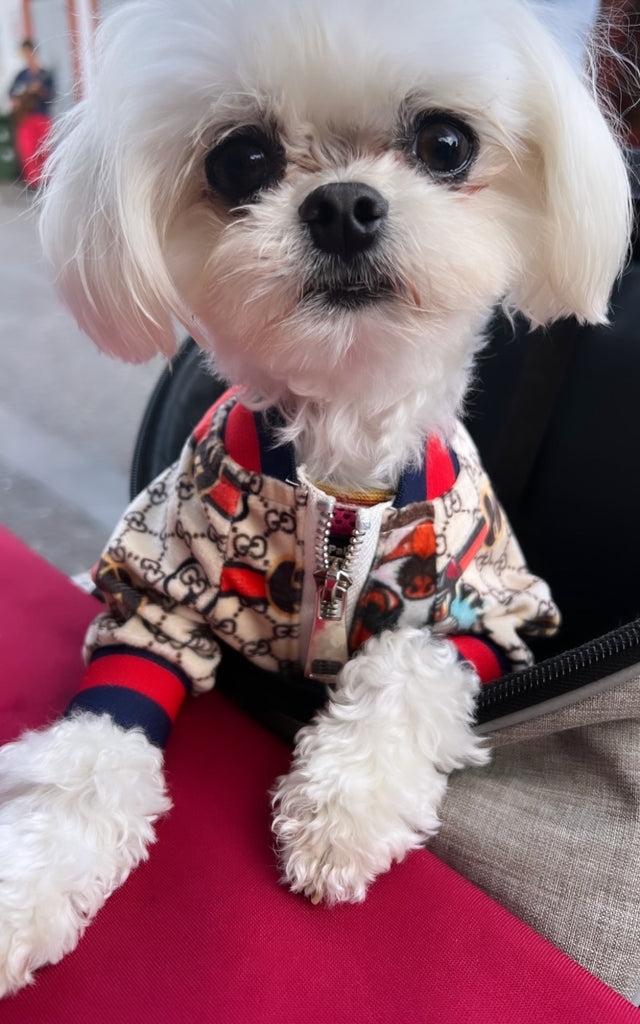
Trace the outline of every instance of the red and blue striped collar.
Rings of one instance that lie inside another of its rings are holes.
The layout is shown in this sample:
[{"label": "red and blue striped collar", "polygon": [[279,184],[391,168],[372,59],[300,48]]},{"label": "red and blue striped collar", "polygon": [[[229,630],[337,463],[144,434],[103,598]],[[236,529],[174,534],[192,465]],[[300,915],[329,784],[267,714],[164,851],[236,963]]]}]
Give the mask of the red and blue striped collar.
[{"label": "red and blue striped collar", "polygon": [[[277,432],[285,425],[281,414],[273,408],[263,411],[251,411],[237,400],[229,406],[225,419],[216,425],[228,455],[246,470],[290,483],[298,481],[294,447],[292,443],[280,443]],[[429,436],[426,441],[424,454],[420,464],[407,467],[402,474],[393,506],[399,508],[418,502],[431,501],[447,492],[454,484],[459,472],[459,464],[455,452],[435,436]],[[210,434],[216,411],[232,397],[233,390],[226,393],[204,417],[193,434],[198,443]]]}]

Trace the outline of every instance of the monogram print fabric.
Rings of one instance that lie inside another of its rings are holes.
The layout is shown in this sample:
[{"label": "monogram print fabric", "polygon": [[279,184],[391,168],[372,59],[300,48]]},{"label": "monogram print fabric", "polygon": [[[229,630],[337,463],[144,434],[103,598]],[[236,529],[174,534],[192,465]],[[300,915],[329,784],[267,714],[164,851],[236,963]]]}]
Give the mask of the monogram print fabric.
[{"label": "monogram print fabric", "polygon": [[158,654],[186,673],[196,693],[212,688],[219,657],[218,636],[259,666],[274,671],[286,671],[298,658],[299,613],[303,566],[302,517],[306,496],[304,491],[263,475],[246,471],[225,454],[221,433],[228,406],[214,420],[212,432],[197,445],[192,438],[178,461],[135,499],[112,538],[93,576],[108,601],[109,612],[95,620],[86,639],[87,656],[102,645],[123,644]]},{"label": "monogram print fabric", "polygon": [[[196,693],[214,686],[220,638],[262,668],[279,673],[298,668],[305,658],[299,647],[300,611],[304,573],[314,571],[313,552],[304,551],[305,517],[310,513],[306,488],[242,467],[225,451],[224,422],[238,400],[234,396],[217,409],[205,437],[189,440],[179,461],[137,497],[122,519],[95,571],[95,581],[107,600],[109,610],[92,623],[86,641],[87,659],[100,646],[125,645],[160,656],[187,674]],[[442,634],[468,633],[487,637],[499,645],[516,666],[531,660],[519,633],[552,632],[559,617],[545,584],[529,573],[466,432],[460,427],[452,443],[461,469],[453,487],[442,497],[398,509],[386,507],[370,576],[361,592],[351,628],[350,645],[353,651],[379,630],[400,625],[430,626]]]},{"label": "monogram print fabric", "polygon": [[546,585],[527,570],[524,558],[479,461],[473,442],[460,424],[452,443],[461,469],[453,487],[432,502],[418,503],[399,510],[389,510],[379,540],[377,553],[368,582],[363,591],[351,632],[351,646],[354,651],[379,630],[400,625],[419,627],[428,625],[437,633],[445,635],[474,635],[486,638],[501,648],[514,668],[531,663],[531,654],[520,635],[551,635],[559,626],[559,614]]}]

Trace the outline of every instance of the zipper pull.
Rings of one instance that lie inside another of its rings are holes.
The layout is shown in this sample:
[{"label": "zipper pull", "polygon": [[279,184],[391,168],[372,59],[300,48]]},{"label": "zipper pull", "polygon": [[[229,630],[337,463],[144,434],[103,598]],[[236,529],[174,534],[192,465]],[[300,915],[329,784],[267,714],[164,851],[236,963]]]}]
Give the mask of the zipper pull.
[{"label": "zipper pull", "polygon": [[305,673],[307,677],[327,684],[335,683],[336,677],[348,659],[348,652],[346,628],[346,596],[352,580],[341,566],[339,560],[333,560],[327,569],[318,569],[314,574],[316,585],[316,604],[315,617],[309,644]]},{"label": "zipper pull", "polygon": [[317,590],[316,617],[325,620],[341,620],[345,611],[346,594],[352,582],[350,577],[340,563],[341,560],[334,559],[327,569],[318,569],[314,574]]}]

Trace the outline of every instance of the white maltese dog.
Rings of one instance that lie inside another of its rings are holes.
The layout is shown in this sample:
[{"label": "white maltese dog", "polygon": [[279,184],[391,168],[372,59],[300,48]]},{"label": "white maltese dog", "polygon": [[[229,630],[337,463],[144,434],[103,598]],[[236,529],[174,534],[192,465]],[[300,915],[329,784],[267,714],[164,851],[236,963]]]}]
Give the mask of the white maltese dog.
[{"label": "white maltese dog", "polygon": [[279,679],[305,676],[327,699],[297,737],[291,773],[275,783],[273,829],[284,879],[292,890],[326,902],[362,900],[370,880],[434,833],[448,772],[488,758],[472,728],[478,683],[530,658],[521,635],[553,630],[558,617],[545,584],[530,574],[457,416],[487,319],[497,302],[540,325],[571,314],[588,323],[604,322],[610,289],[624,262],[629,230],[628,186],[623,158],[596,100],[533,5],[511,0],[144,0],[123,6],[103,28],[96,86],[60,126],[43,210],[42,237],[62,295],[86,332],[106,351],[131,361],[174,351],[174,318],[183,324],[234,387],[199,425],[179,460],[134,501],[113,536],[95,574],[110,606],[87,635],[87,676],[64,718],[43,731],[27,733],[0,751],[0,990],[9,992],[32,980],[32,970],[72,950],[88,921],[148,851],[157,818],[169,808],[161,751],[183,695],[213,687],[222,645]]}]

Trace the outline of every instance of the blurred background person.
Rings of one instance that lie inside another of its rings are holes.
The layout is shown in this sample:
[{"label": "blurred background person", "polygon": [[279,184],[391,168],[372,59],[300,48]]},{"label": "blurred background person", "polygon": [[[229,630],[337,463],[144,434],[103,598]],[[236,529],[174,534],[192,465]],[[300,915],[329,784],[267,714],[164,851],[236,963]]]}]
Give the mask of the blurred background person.
[{"label": "blurred background person", "polygon": [[54,82],[52,74],[41,65],[36,48],[30,39],[22,42],[21,51],[26,66],[15,76],[9,91],[14,121],[15,147],[19,162],[21,176],[27,186],[35,189],[42,182],[44,165],[51,126],[50,107],[54,97]]},{"label": "blurred background person", "polygon": [[10,87],[9,92],[13,109],[20,105],[25,96],[29,96],[31,100],[30,105],[35,113],[49,115],[51,103],[54,97],[54,83],[52,73],[42,67],[34,43],[27,38],[21,45],[21,51],[25,66],[15,77]]}]

